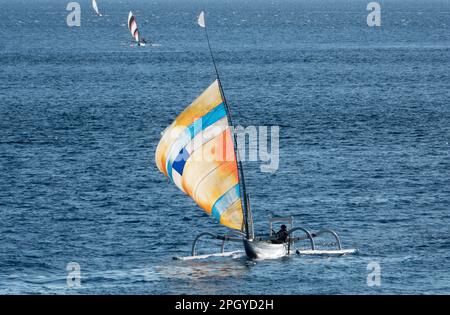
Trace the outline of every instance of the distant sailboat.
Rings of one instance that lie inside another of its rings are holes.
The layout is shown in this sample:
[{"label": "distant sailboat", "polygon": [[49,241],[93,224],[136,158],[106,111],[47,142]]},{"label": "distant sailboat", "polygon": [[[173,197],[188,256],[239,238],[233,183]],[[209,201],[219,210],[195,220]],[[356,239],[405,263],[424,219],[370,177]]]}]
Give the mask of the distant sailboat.
[{"label": "distant sailboat", "polygon": [[136,19],[132,12],[130,10],[128,17],[128,27],[132,36],[133,39],[137,42],[138,46],[146,46],[146,40],[140,36],[140,35]]},{"label": "distant sailboat", "polygon": [[98,16],[102,16],[101,12],[100,14],[99,11],[96,0],[92,0],[92,6],[94,10]]}]

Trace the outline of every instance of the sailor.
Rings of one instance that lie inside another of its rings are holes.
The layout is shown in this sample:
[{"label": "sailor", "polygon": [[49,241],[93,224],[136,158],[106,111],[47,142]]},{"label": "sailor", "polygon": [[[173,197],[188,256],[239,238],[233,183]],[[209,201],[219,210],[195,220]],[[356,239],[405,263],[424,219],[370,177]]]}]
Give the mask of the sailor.
[{"label": "sailor", "polygon": [[275,235],[276,239],[271,242],[274,243],[280,244],[286,242],[288,237],[288,232],[285,224],[281,225],[280,229]]}]

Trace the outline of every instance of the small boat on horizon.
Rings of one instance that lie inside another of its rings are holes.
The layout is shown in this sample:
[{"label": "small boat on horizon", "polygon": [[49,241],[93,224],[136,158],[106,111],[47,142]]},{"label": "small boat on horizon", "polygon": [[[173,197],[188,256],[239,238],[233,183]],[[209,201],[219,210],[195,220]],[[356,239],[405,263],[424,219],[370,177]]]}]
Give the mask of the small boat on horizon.
[{"label": "small boat on horizon", "polygon": [[136,18],[132,12],[133,11],[130,11],[128,17],[128,21],[127,25],[130,32],[134,41],[136,42],[138,46],[142,46],[142,47],[146,46],[147,42],[145,39],[140,36],[140,34],[136,19]]},{"label": "small boat on horizon", "polygon": [[92,6],[98,17],[99,15],[101,18],[102,14],[99,11],[98,6],[96,0],[92,0]]}]

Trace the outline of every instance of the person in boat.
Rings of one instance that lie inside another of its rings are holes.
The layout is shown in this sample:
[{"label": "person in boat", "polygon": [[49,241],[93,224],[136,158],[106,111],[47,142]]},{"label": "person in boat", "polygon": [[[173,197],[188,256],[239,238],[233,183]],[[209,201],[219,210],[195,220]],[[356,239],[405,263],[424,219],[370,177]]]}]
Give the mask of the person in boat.
[{"label": "person in boat", "polygon": [[284,225],[281,225],[280,230],[276,233],[275,234],[275,239],[271,241],[273,242],[271,243],[280,244],[284,243],[286,242],[288,237],[288,233],[286,225],[282,224]]}]

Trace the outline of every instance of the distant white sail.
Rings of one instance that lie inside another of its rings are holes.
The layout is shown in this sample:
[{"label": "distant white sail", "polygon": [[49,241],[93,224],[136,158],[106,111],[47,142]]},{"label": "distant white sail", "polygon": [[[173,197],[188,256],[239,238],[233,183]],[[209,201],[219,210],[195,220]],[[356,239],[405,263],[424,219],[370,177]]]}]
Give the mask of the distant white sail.
[{"label": "distant white sail", "polygon": [[98,16],[102,16],[99,12],[96,0],[92,0],[92,6]]},{"label": "distant white sail", "polygon": [[135,41],[139,43],[140,41],[140,36],[137,24],[136,19],[131,11],[129,12],[128,21],[128,27],[130,31],[132,36],[135,40]]},{"label": "distant white sail", "polygon": [[201,12],[198,18],[198,23],[200,27],[205,28],[205,24],[204,11],[201,11]]}]

